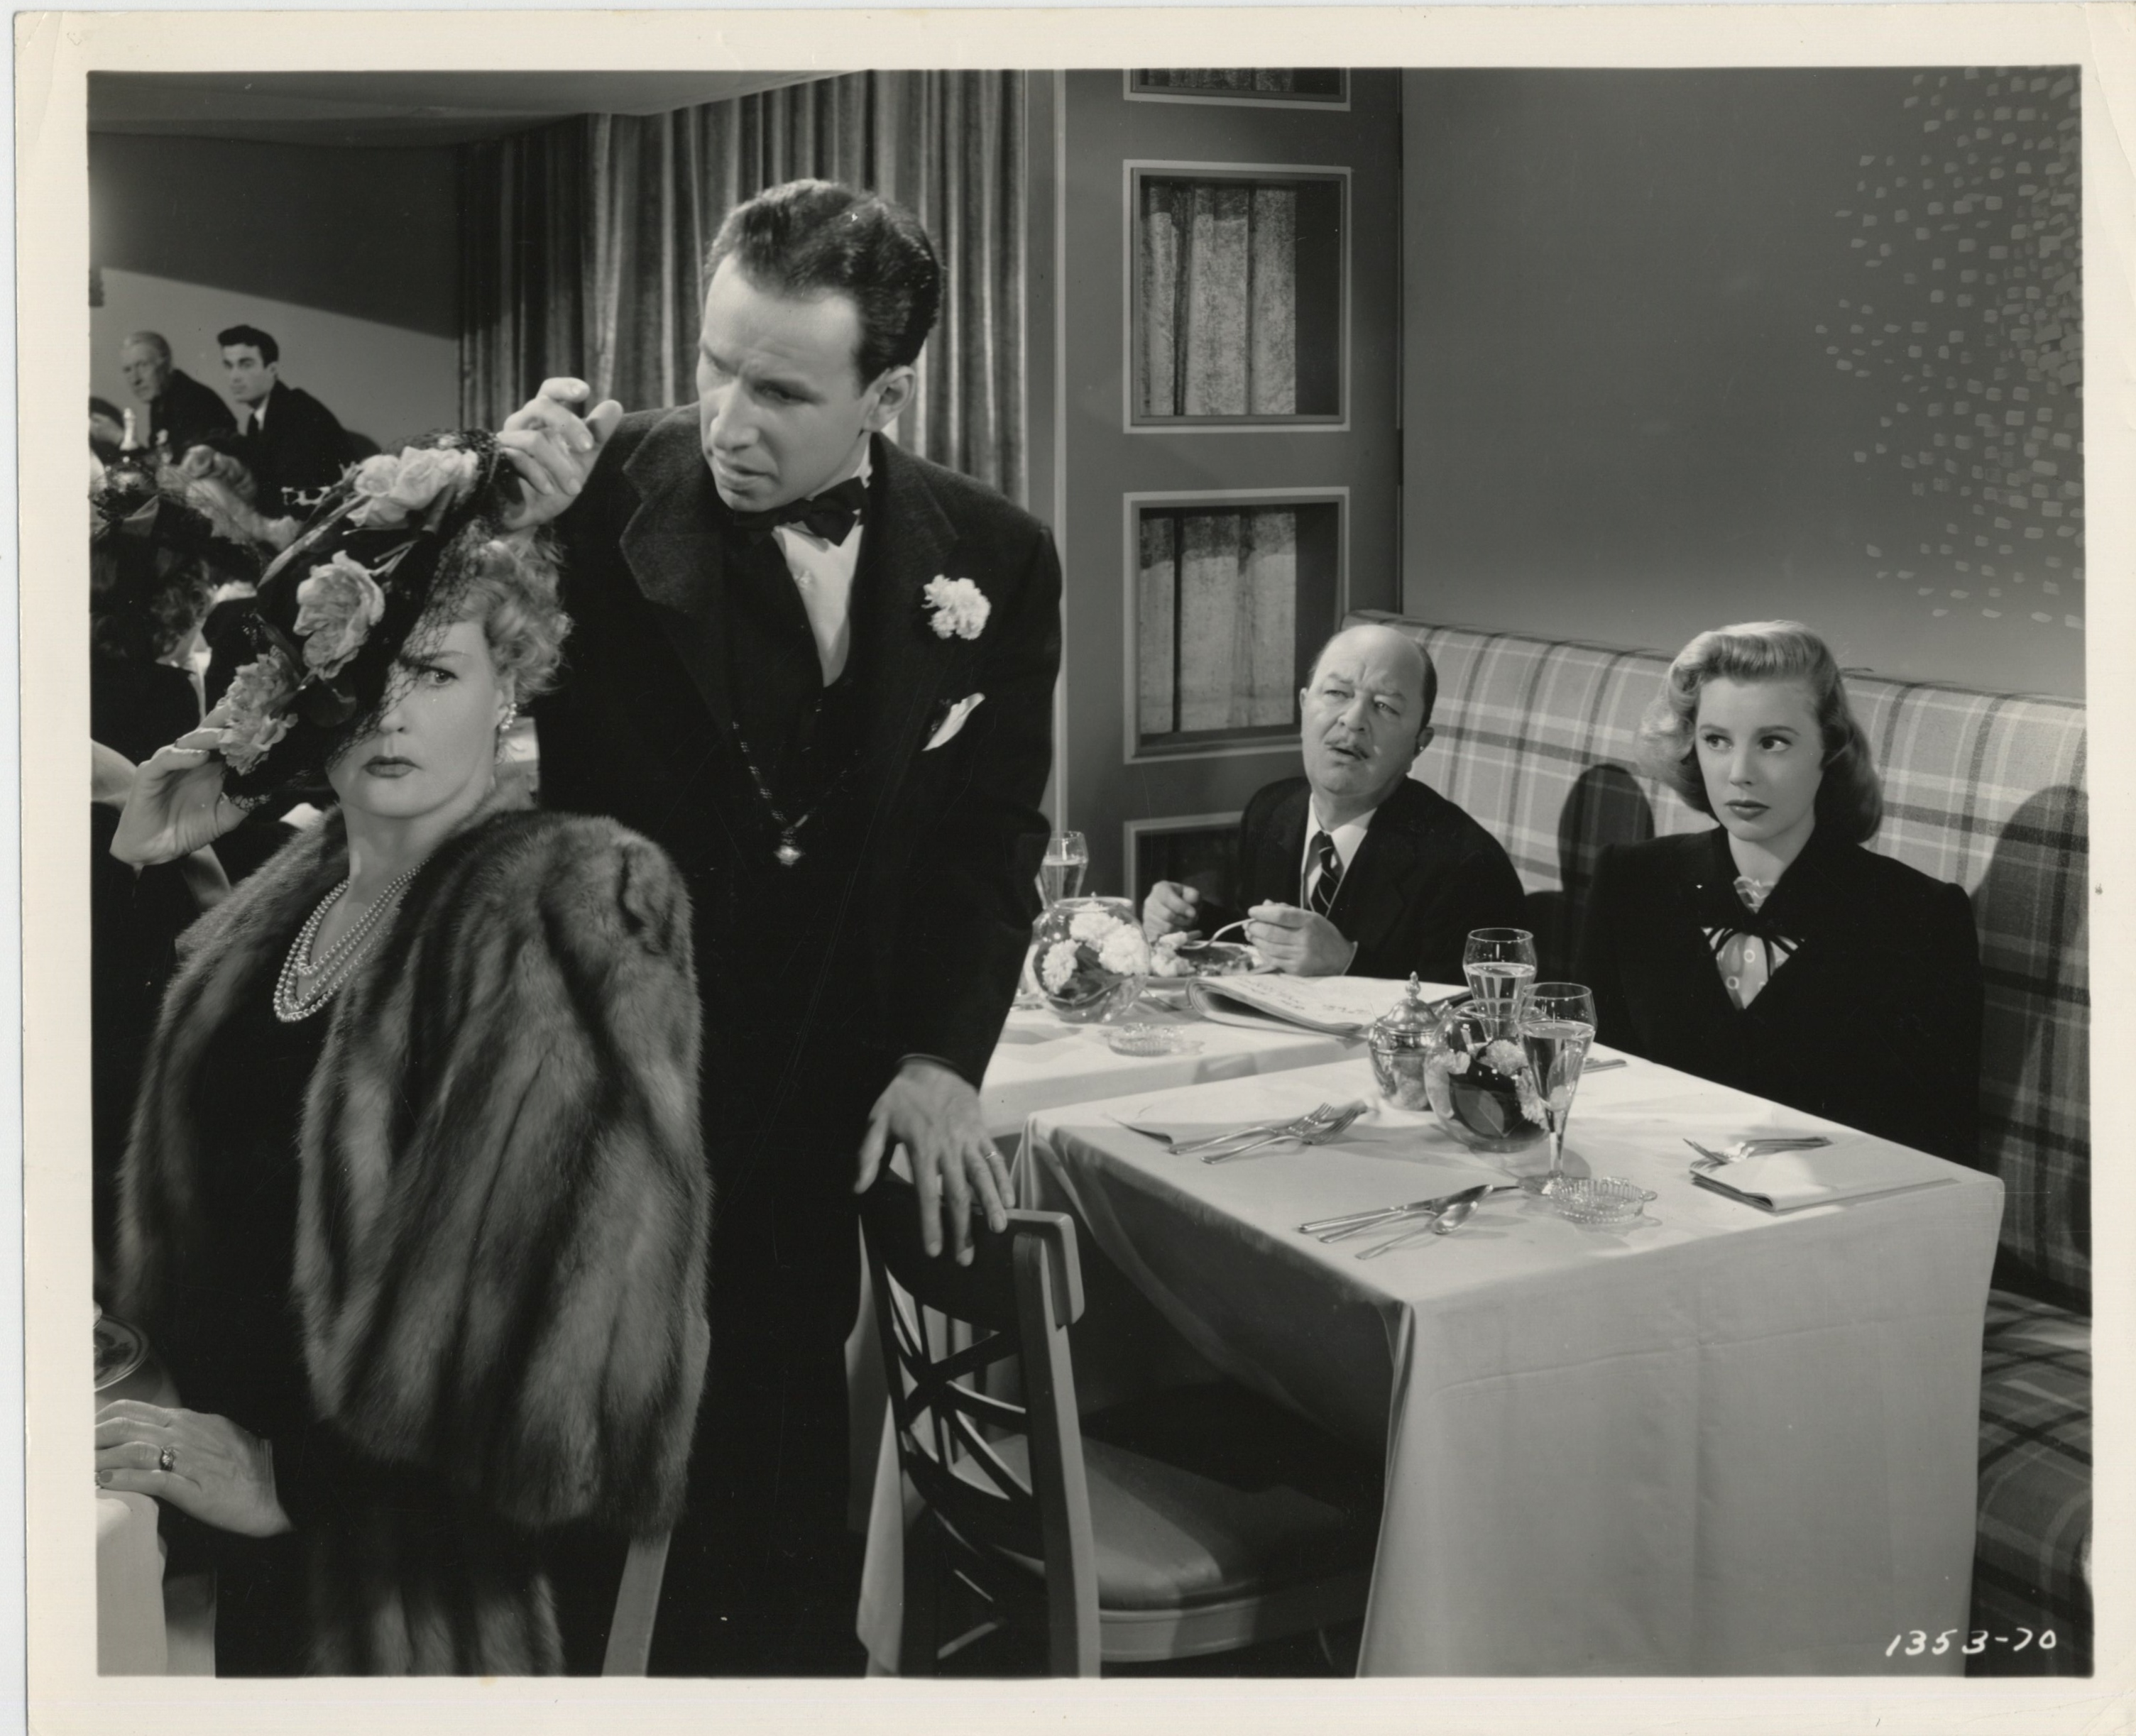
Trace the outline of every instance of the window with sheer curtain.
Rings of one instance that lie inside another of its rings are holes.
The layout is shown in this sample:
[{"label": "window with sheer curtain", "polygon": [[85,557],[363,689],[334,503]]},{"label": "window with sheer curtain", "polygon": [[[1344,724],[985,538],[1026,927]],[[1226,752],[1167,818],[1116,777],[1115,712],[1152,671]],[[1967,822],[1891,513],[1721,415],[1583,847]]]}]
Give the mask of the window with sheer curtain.
[{"label": "window with sheer curtain", "polygon": [[1333,177],[1182,177],[1147,172],[1138,176],[1134,310],[1135,420],[1325,420],[1340,418],[1342,343],[1342,182]]},{"label": "window with sheer curtain", "polygon": [[1143,507],[1139,513],[1136,628],[1138,746],[1157,751],[1292,734],[1298,725],[1297,694],[1306,662],[1336,623],[1340,508],[1332,502],[1305,502],[1262,507]]}]

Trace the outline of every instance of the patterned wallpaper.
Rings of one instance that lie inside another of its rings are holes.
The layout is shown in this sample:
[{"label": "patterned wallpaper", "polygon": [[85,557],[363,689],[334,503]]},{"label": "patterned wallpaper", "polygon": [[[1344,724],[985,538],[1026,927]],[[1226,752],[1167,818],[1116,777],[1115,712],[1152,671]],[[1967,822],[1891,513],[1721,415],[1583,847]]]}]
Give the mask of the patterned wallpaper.
[{"label": "patterned wallpaper", "polygon": [[1946,508],[1932,524],[1910,514],[1861,547],[1864,568],[1881,586],[1903,586],[1932,620],[1969,612],[2011,633],[2082,631],[2085,612],[2079,90],[2070,70],[1969,69],[1915,73],[1902,104],[1919,122],[1919,151],[1861,154],[1852,199],[1833,214],[1859,267],[1859,288],[1814,327],[1835,370],[1867,387],[1875,422],[1852,456],[1857,464],[1902,473],[1911,493]]}]

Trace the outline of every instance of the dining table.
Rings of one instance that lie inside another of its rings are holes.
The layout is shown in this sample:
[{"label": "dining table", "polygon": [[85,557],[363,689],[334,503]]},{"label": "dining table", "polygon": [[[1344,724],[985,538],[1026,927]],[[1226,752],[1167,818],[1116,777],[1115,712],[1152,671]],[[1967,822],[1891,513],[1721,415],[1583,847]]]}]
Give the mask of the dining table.
[{"label": "dining table", "polygon": [[[1244,1026],[1212,1021],[1185,1006],[1181,990],[1152,987],[1124,1013],[1104,1022],[1072,1023],[1043,1004],[1019,1003],[1010,1014],[981,1084],[981,1104],[990,1135],[1012,1147],[1033,1114],[1129,1093],[1245,1079],[1364,1054],[1363,1039],[1286,1025]],[[1163,1032],[1179,1046],[1154,1054],[1120,1051]],[[1400,1002],[1404,986],[1389,981],[1385,997],[1389,1010]]]},{"label": "dining table", "polygon": [[[1533,1676],[1959,1673],[1971,1585],[1982,1326],[2002,1201],[1995,1177],[1916,1153],[1913,1186],[1833,1203],[1770,1211],[1699,1184],[1689,1146],[1784,1128],[1862,1145],[1869,1137],[1656,1064],[1596,1049],[1575,1099],[1564,1155],[1567,1175],[1619,1176],[1653,1195],[1626,1224],[1583,1227],[1528,1189],[1494,1190],[1459,1228],[1365,1260],[1381,1236],[1323,1244],[1302,1224],[1535,1172],[1545,1152],[1492,1158],[1462,1147],[1428,1113],[1377,1103],[1330,1144],[1279,1144],[1221,1165],[1177,1153],[1127,1121],[1235,1125],[1375,1094],[1361,1054],[1244,1080],[1129,1093],[1036,1111],[1026,1125],[1015,1172],[1020,1205],[1071,1216],[1083,1264],[1087,1308],[1070,1333],[1078,1402],[1085,1414],[1152,1386],[1220,1378],[1239,1381],[1384,1461],[1384,1501],[1357,1663],[1360,1675]],[[879,1671],[896,1661],[905,1528],[918,1511],[886,1432],[878,1451],[859,1628]]]}]

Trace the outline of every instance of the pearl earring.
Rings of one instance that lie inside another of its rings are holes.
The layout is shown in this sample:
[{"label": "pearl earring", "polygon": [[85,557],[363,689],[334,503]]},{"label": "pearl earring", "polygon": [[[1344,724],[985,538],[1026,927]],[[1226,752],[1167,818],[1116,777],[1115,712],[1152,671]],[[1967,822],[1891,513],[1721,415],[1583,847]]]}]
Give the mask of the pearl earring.
[{"label": "pearl earring", "polygon": [[499,758],[502,756],[507,739],[517,717],[517,707],[515,701],[509,703],[497,730],[497,749]]}]

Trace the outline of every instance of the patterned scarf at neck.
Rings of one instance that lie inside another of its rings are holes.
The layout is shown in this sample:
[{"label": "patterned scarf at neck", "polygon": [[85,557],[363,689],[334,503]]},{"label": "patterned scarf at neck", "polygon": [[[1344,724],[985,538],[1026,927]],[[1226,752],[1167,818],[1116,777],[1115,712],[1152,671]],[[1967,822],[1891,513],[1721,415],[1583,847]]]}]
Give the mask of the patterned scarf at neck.
[{"label": "patterned scarf at neck", "polygon": [[1747,1007],[1802,943],[1799,936],[1789,933],[1775,924],[1764,909],[1774,890],[1774,884],[1739,875],[1733,883],[1735,906],[1724,909],[1725,896],[1710,896],[1702,926],[1725,987],[1738,1009]]}]

